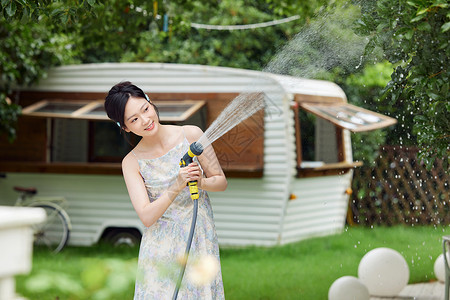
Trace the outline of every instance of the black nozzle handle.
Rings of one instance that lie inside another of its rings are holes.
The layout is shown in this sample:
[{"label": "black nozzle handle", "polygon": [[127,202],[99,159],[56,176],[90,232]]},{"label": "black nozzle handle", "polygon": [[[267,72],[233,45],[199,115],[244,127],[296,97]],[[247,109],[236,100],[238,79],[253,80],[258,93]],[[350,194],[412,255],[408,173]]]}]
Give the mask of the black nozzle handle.
[{"label": "black nozzle handle", "polygon": [[184,167],[192,163],[194,157],[197,156],[201,155],[203,151],[204,150],[202,145],[200,143],[196,142],[195,142],[190,145],[188,150],[184,155],[181,160],[180,165],[182,167]]}]

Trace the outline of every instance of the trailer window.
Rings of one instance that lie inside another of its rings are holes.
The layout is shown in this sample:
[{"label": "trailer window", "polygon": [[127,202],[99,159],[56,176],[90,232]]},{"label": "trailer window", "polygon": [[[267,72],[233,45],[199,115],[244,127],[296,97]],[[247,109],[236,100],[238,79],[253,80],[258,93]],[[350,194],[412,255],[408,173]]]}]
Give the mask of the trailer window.
[{"label": "trailer window", "polygon": [[[93,120],[109,120],[103,107],[104,100],[71,100],[50,99],[40,101],[23,109],[23,115],[52,118],[78,119]],[[199,111],[200,111],[205,104],[205,101],[197,100],[179,100],[175,101],[153,101],[158,108],[160,116],[160,120],[163,122],[182,122],[186,121]]]},{"label": "trailer window", "polygon": [[88,151],[89,155],[89,162],[120,162],[139,141],[139,137],[131,133],[122,132],[119,135],[119,129],[117,125],[111,122],[105,121],[91,121],[89,125],[89,147]]},{"label": "trailer window", "polygon": [[327,164],[334,164],[344,160],[343,153],[344,149],[342,144],[339,140],[342,134],[342,129],[338,128],[331,123],[319,117],[300,109],[297,114],[296,119],[299,130],[299,135],[297,143],[297,155],[298,167],[303,168],[310,168],[323,166]]},{"label": "trailer window", "polygon": [[119,128],[113,122],[107,121],[94,121],[75,119],[54,118],[50,119],[49,126],[51,126],[51,134],[50,136],[51,146],[48,150],[51,163],[61,163],[120,162],[125,155],[132,149],[131,143],[138,143],[134,135],[128,133],[126,140],[119,132]]},{"label": "trailer window", "polygon": [[388,126],[396,123],[396,120],[374,112],[367,110],[342,102],[314,102],[295,102],[292,107],[294,111],[297,153],[297,177],[303,177],[341,174],[356,166],[362,165],[360,162],[352,162],[351,157],[346,157],[346,153],[344,137],[345,130],[349,130],[354,132],[367,131]]},{"label": "trailer window", "polygon": [[[42,100],[23,109],[23,115],[46,118],[48,139],[47,146],[47,162],[56,163],[111,163],[120,162],[123,158],[138,142],[140,138],[133,134],[122,131],[107,116],[103,106],[104,100]],[[171,101],[155,101],[154,104],[158,107],[161,123],[168,124],[187,124],[196,125],[203,129],[207,126],[204,107],[206,101],[198,100],[181,100]]]},{"label": "trailer window", "polygon": [[334,124],[340,128],[347,129],[354,132],[368,131],[385,127],[395,124],[397,120],[347,103],[342,102],[340,103],[300,103],[300,106],[305,110],[317,116]]}]

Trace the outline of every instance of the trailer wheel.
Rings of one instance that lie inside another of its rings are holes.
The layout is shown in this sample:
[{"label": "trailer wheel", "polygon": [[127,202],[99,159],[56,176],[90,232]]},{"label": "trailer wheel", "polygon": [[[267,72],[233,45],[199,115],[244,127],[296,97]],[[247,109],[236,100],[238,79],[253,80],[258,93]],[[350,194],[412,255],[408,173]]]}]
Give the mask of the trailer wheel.
[{"label": "trailer wheel", "polygon": [[135,247],[139,245],[142,237],[141,233],[136,229],[111,228],[107,231],[104,236],[103,240],[108,243],[116,247],[120,247],[124,246],[129,247]]}]

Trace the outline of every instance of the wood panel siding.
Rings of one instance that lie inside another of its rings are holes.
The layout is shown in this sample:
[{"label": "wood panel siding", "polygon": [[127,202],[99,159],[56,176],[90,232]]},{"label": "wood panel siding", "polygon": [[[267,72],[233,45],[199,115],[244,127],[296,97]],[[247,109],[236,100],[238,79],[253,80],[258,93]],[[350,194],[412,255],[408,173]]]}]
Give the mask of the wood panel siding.
[{"label": "wood panel siding", "polygon": [[[264,111],[257,113],[228,132],[213,144],[220,162],[227,175],[239,177],[247,177],[251,176],[258,177],[262,176],[263,164],[264,122]],[[12,145],[5,143],[0,152],[1,156],[0,161],[9,161],[13,160],[28,161],[44,163],[46,159],[46,126],[44,118],[22,117],[19,121],[18,140]],[[206,100],[206,122],[208,128],[228,104],[239,94],[235,93],[154,93],[146,91],[152,100],[160,102],[178,100]],[[104,99],[107,93],[56,92],[36,91],[23,91],[14,95],[19,104],[26,107],[45,99],[67,99],[73,101]],[[92,166],[76,166],[69,163],[65,167],[59,166],[30,165],[29,171],[38,169],[45,172],[68,172],[73,166],[73,173],[77,174],[82,170],[86,170],[90,174],[118,173],[116,168],[109,165],[96,164]],[[33,139],[26,138],[27,132],[33,127]],[[13,169],[27,171],[26,165],[22,165]],[[13,166],[9,165],[7,169],[0,167],[0,171],[12,171]],[[26,149],[30,149],[31,155],[30,157]]]},{"label": "wood panel siding", "polygon": [[20,116],[18,120],[16,135],[17,134],[16,138],[11,144],[4,135],[0,135],[0,171],[6,171],[2,169],[3,162],[46,162],[47,142],[46,119],[29,118],[29,117]]}]

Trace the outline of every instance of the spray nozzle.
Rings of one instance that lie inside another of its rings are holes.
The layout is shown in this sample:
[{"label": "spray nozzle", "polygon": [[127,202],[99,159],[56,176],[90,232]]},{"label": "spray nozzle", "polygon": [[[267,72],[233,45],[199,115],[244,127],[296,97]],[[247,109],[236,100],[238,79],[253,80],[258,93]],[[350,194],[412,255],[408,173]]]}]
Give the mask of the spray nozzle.
[{"label": "spray nozzle", "polygon": [[201,144],[198,142],[193,142],[189,147],[189,148],[187,152],[182,158],[180,162],[180,166],[183,167],[188,165],[192,162],[194,157],[197,156],[201,155],[204,149],[203,148],[202,144]]},{"label": "spray nozzle", "polygon": [[203,148],[202,144],[200,144],[199,142],[195,142],[191,144],[189,148],[193,155],[197,156],[201,155],[204,149]]}]

